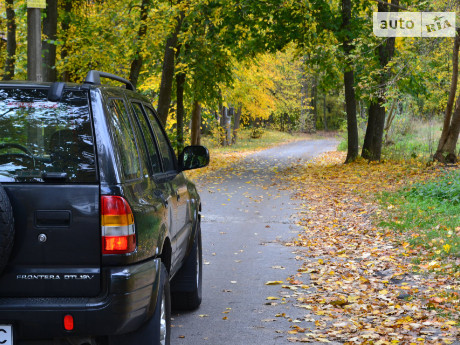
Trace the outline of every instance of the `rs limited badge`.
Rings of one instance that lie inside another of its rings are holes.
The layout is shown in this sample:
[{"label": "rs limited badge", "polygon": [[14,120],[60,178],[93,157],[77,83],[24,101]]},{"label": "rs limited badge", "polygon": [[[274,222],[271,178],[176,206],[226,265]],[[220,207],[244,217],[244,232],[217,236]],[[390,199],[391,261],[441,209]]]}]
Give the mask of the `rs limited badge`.
[{"label": "rs limited badge", "polygon": [[54,274],[56,275],[48,274],[29,274],[27,275],[17,275],[16,278],[18,280],[92,280],[94,277],[94,275],[80,274]]}]

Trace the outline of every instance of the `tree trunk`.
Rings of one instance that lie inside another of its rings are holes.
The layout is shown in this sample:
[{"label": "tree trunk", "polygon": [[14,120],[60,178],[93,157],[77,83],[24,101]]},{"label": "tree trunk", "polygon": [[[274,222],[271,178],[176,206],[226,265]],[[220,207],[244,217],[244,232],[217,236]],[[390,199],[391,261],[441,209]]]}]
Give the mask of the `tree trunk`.
[{"label": "tree trunk", "polygon": [[241,102],[238,106],[237,112],[235,114],[234,121],[233,134],[232,143],[233,145],[237,143],[239,129],[240,127],[240,122],[242,110],[242,107]]},{"label": "tree trunk", "polygon": [[231,120],[234,115],[235,111],[233,107],[231,107],[228,109],[227,116],[228,114],[226,125],[226,140],[229,146],[232,144],[232,135]]},{"label": "tree trunk", "polygon": [[[447,153],[451,156],[453,153],[455,157],[455,152],[449,151],[447,148],[446,143],[448,139],[451,125],[453,107],[457,89],[458,77],[459,50],[460,46],[460,29],[457,29],[457,34],[454,41],[453,53],[452,62],[453,69],[452,74],[451,84],[448,101],[446,107],[444,120],[442,132],[439,141],[436,153],[434,155],[433,159],[441,162],[445,162],[444,154]],[[457,107],[458,105],[458,99],[457,101]]]},{"label": "tree trunk", "polygon": [[372,100],[370,104],[368,110],[368,118],[367,127],[364,140],[362,152],[361,156],[366,159],[370,159],[372,152],[371,148],[373,140],[372,141],[373,134],[375,131],[375,124],[378,111],[378,105],[376,100]]},{"label": "tree trunk", "polygon": [[[455,109],[453,113],[446,140],[441,150],[442,154],[443,162],[446,163],[457,163],[458,161],[456,151],[456,146],[458,141],[460,130],[460,95],[457,99]],[[447,155],[444,157],[445,153]]]},{"label": "tree trunk", "polygon": [[62,74],[62,80],[68,83],[71,79],[71,72],[68,65],[65,62],[68,55],[67,37],[67,33],[70,27],[71,19],[70,14],[72,10],[73,6],[73,0],[65,0],[64,9],[64,17],[61,23],[61,30],[65,38],[63,44],[61,51],[61,60],[64,61],[64,68]]},{"label": "tree trunk", "polygon": [[327,122],[327,99],[326,92],[323,97],[323,103],[324,107],[323,112],[323,118],[324,130],[327,131],[328,131]]},{"label": "tree trunk", "polygon": [[174,31],[169,36],[166,41],[163,61],[162,74],[159,93],[157,113],[160,120],[165,126],[169,111],[171,98],[173,78],[174,78],[175,60],[175,51],[178,41],[178,35],[181,28],[184,15],[182,12],[176,19],[177,22]]},{"label": "tree trunk", "polygon": [[141,70],[143,65],[143,59],[141,53],[141,44],[145,37],[147,29],[147,23],[148,12],[150,0],[142,0],[140,14],[140,25],[138,33],[137,45],[136,50],[136,54],[134,59],[131,64],[130,74],[129,79],[134,86],[137,87],[138,79]]},{"label": "tree trunk", "polygon": [[193,104],[192,116],[191,125],[191,145],[200,145],[201,131],[200,126],[201,128],[201,106],[199,102],[195,100]]},{"label": "tree trunk", "polygon": [[389,142],[388,141],[388,134],[391,127],[393,121],[396,115],[396,111],[397,101],[394,101],[391,107],[390,111],[385,127],[385,143]]},{"label": "tree trunk", "polygon": [[311,92],[311,99],[312,115],[312,119],[311,130],[314,134],[317,130],[317,129],[316,125],[318,116],[317,101],[317,81],[316,77],[314,77]]},{"label": "tree trunk", "polygon": [[43,81],[42,70],[42,56],[41,35],[42,31],[41,24],[41,10],[38,8],[27,8],[27,79],[30,81],[35,81],[39,82]]},{"label": "tree trunk", "polygon": [[371,148],[372,156],[370,159],[374,161],[379,161],[381,157],[382,146],[383,142],[383,134],[385,123],[386,112],[384,107],[385,99],[379,96],[377,105],[377,110],[374,123],[374,133],[372,137],[372,141]]},{"label": "tree trunk", "polygon": [[358,131],[356,113],[356,102],[354,86],[354,74],[353,69],[344,73],[345,96],[347,119],[348,148],[347,153],[346,163],[353,162],[358,156]]},{"label": "tree trunk", "polygon": [[14,77],[15,65],[16,43],[16,26],[14,6],[14,0],[6,0],[7,34],[7,57],[5,63],[5,72],[2,80],[12,80]]},{"label": "tree trunk", "polygon": [[221,107],[220,122],[220,126],[222,127],[223,131],[223,135],[221,139],[221,145],[224,146],[229,146],[230,144],[227,139],[228,137],[229,123],[228,108],[224,106]]},{"label": "tree trunk", "polygon": [[[345,94],[345,98],[347,118],[348,148],[346,163],[354,161],[358,155],[358,133],[356,113],[356,102],[354,86],[354,73],[350,58],[352,49],[351,44],[351,39],[347,36],[344,40],[343,44],[346,62],[344,77]],[[352,7],[351,0],[342,0],[342,29],[349,33],[350,28],[351,12]]]},{"label": "tree trunk", "polygon": [[43,32],[47,39],[42,42],[43,62],[43,81],[54,82],[57,80],[57,75],[55,66],[56,62],[56,41],[58,13],[57,0],[47,0],[46,15],[43,21]]},{"label": "tree trunk", "polygon": [[184,86],[186,78],[185,73],[180,73],[176,75],[176,103],[177,101],[176,107],[177,129],[177,149],[179,154],[183,150],[184,146],[184,116],[185,114],[183,97],[184,93]]},{"label": "tree trunk", "polygon": [[[377,78],[377,84],[382,85],[380,90],[378,92],[377,101],[373,100],[369,108],[369,115],[365,138],[362,151],[362,157],[374,161],[380,160],[383,141],[383,134],[385,123],[385,118],[386,114],[384,105],[385,101],[384,95],[385,91],[385,85],[389,77],[387,72]],[[380,68],[384,69],[387,65],[394,55],[395,49],[395,37],[390,37],[378,47]],[[378,12],[389,12],[387,11],[398,12],[398,7],[391,6],[390,10],[388,4],[378,2]],[[399,0],[391,0],[393,5],[399,6]]]},{"label": "tree trunk", "polygon": [[[300,115],[301,123],[301,128],[300,128],[302,132],[307,132],[309,127],[308,118],[309,114],[308,105],[308,82],[305,70],[305,67],[302,75],[301,88],[301,111]],[[307,59],[306,57],[305,57],[304,60],[304,64]]]}]

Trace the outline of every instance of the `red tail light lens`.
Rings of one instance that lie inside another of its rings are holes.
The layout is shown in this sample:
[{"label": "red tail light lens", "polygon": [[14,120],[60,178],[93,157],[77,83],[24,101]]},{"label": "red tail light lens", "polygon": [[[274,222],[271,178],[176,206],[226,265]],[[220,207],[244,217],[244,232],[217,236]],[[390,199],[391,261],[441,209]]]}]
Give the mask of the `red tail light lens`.
[{"label": "red tail light lens", "polygon": [[119,196],[101,196],[101,216],[102,238],[102,254],[125,254],[133,252],[136,247],[136,243],[134,217],[131,208],[125,199]]},{"label": "red tail light lens", "polygon": [[64,318],[64,326],[65,330],[70,331],[72,331],[74,328],[74,320],[72,315],[65,315]]}]

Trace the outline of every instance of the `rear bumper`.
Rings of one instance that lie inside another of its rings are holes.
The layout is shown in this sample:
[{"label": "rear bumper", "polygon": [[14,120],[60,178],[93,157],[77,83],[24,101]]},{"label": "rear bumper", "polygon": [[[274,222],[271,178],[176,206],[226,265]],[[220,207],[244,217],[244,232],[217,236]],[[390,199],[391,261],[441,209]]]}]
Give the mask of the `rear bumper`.
[{"label": "rear bumper", "polygon": [[[16,339],[37,339],[78,336],[95,336],[121,334],[133,331],[140,327],[153,312],[155,308],[158,292],[160,276],[160,259],[154,259],[143,263],[121,268],[108,268],[103,270],[103,295],[96,298],[0,298],[0,324],[13,324],[14,335]],[[65,331],[63,322],[64,316],[70,314],[74,319],[74,331]]]}]

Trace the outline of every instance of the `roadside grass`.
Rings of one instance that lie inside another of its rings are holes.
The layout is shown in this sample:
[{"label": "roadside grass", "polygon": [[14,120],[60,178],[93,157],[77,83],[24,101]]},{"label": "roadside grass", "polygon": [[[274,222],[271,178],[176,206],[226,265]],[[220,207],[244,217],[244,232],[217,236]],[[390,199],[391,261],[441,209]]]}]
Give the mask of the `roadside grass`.
[{"label": "roadside grass", "polygon": [[[386,192],[381,195],[380,201],[388,212],[386,220],[382,221],[381,225],[397,230],[407,238],[407,243],[417,251],[420,257],[413,260],[416,265],[420,261],[421,256],[430,260],[460,258],[460,171],[453,171],[443,173],[434,179],[424,182],[416,183],[411,187],[407,187],[395,192]],[[456,272],[460,272],[460,268],[455,263],[452,267]],[[432,268],[436,271],[443,272],[439,267],[424,267],[420,268]]]},{"label": "roadside grass", "polygon": [[385,159],[404,160],[414,158],[426,161],[430,160],[435,152],[442,128],[442,124],[438,121],[431,120],[427,121],[412,118],[407,120],[397,120],[389,132],[387,141],[383,147],[383,155]]},{"label": "roadside grass", "polygon": [[[404,117],[396,118],[392,126],[386,135],[382,149],[382,158],[388,160],[405,161],[415,159],[425,162],[430,161],[436,150],[441,133],[442,128],[442,124],[440,120],[424,120],[410,117],[402,118]],[[347,135],[343,132],[341,141],[338,147],[339,151],[347,151]],[[366,122],[359,127],[359,131],[360,145],[364,140]],[[460,149],[460,142],[457,148]]]}]

